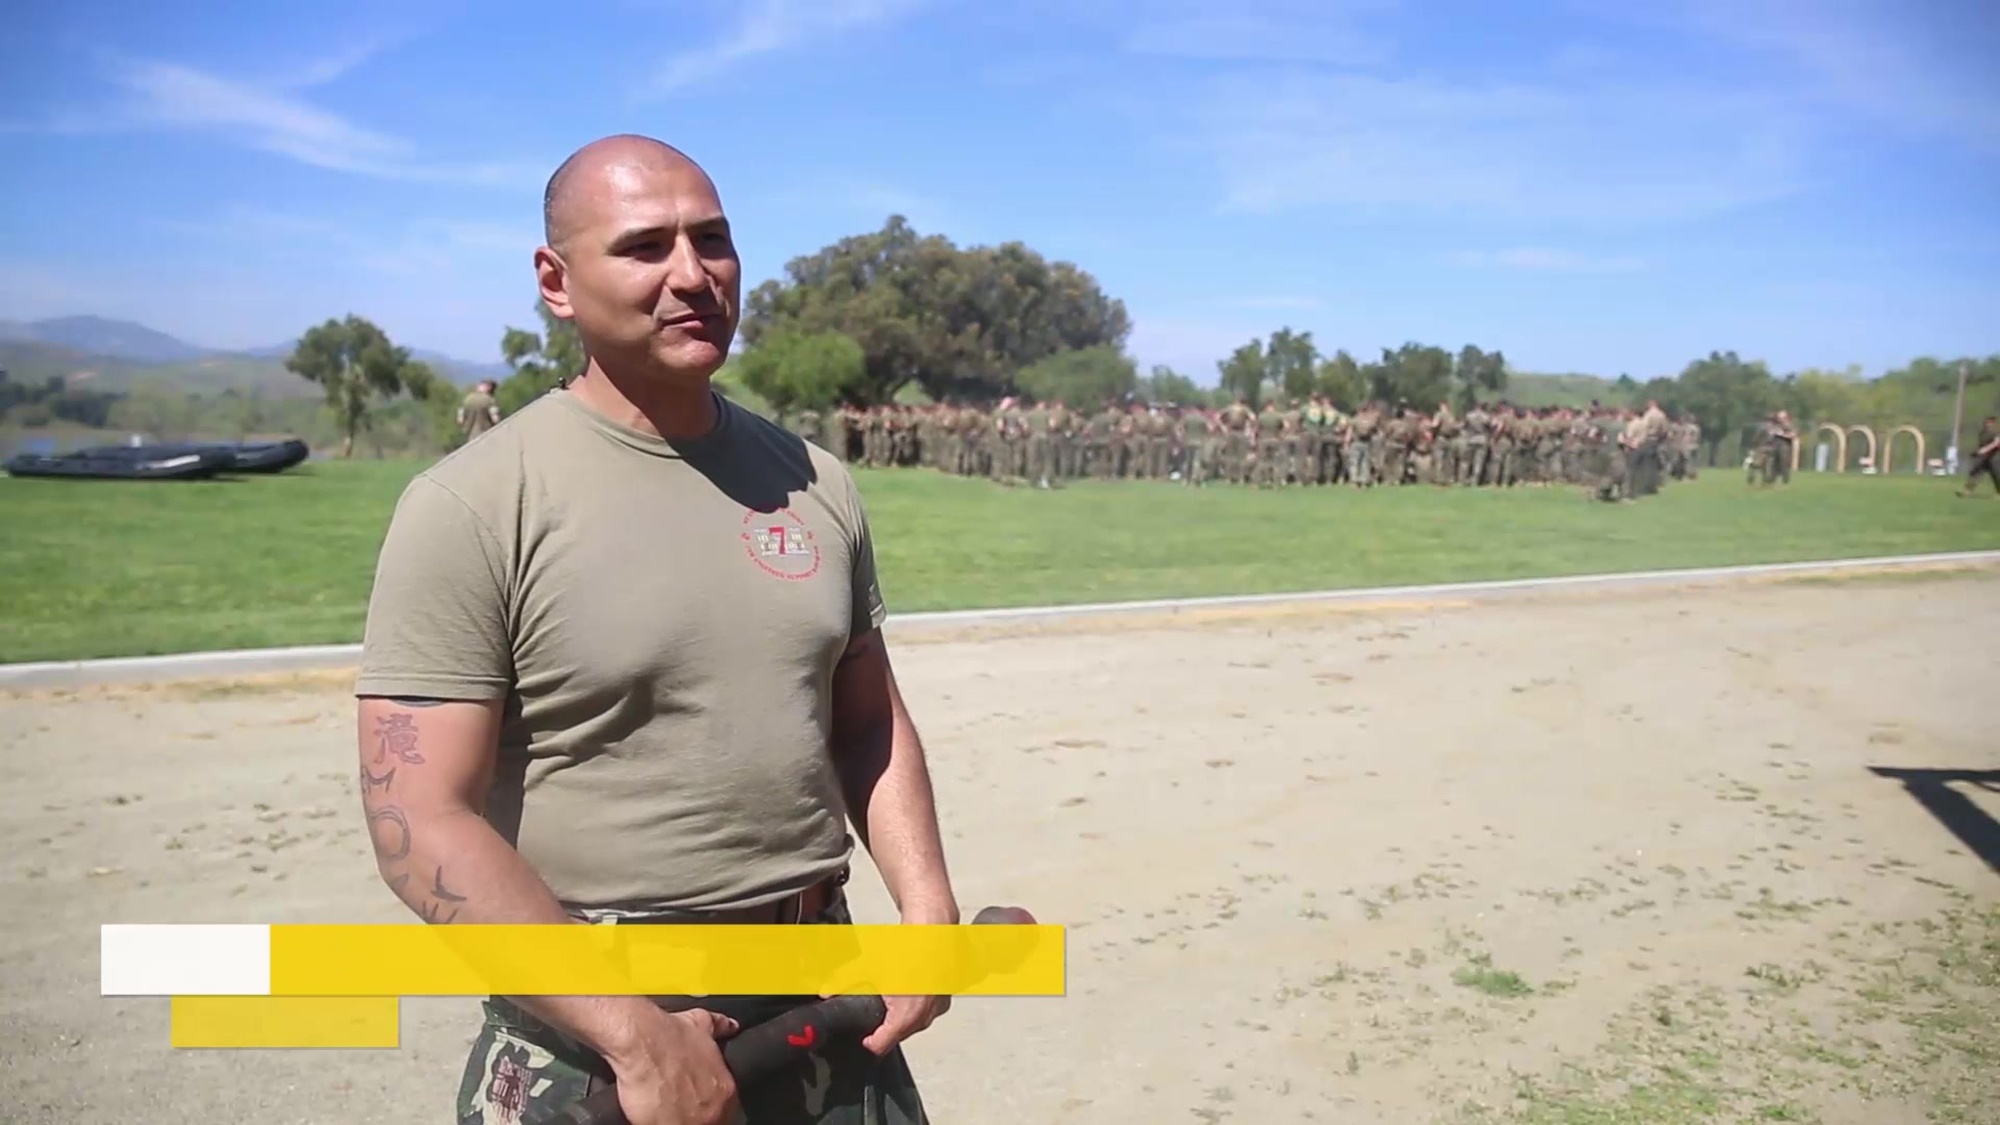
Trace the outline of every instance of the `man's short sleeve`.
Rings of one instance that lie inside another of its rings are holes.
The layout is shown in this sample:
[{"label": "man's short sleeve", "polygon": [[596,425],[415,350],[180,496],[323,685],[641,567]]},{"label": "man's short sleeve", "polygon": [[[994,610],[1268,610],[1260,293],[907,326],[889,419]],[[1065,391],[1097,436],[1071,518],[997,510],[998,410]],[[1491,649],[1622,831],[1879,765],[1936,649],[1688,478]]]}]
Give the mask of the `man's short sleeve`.
[{"label": "man's short sleeve", "polygon": [[887,617],[886,604],[880,589],[870,525],[858,488],[850,480],[848,487],[855,539],[851,580],[853,610],[851,632],[856,635],[882,627]]},{"label": "man's short sleeve", "polygon": [[426,477],[419,477],[406,489],[395,510],[379,556],[368,613],[357,694],[487,700],[504,698],[512,683],[512,657],[506,589],[498,542],[459,496]]}]

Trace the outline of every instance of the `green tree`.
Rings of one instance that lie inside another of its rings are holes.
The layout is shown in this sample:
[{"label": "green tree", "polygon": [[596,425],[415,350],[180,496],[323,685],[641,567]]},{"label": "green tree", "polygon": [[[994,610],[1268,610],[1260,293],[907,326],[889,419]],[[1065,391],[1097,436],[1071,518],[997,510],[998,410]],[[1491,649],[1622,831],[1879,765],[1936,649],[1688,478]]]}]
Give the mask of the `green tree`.
[{"label": "green tree", "polygon": [[1391,406],[1401,403],[1419,410],[1429,411],[1451,396],[1454,370],[1452,355],[1442,348],[1410,342],[1395,350],[1383,349],[1381,362],[1365,369],[1373,397]]},{"label": "green tree", "polygon": [[797,408],[823,409],[839,401],[855,399],[866,383],[866,358],[857,342],[841,333],[781,330],[766,335],[736,361],[736,373],[742,385],[757,394],[774,409],[783,413]]},{"label": "green tree", "polygon": [[1019,242],[963,250],[941,235],[920,235],[901,215],[891,216],[881,230],[846,238],[787,263],[784,279],[765,282],[747,295],[741,335],[752,349],[767,335],[778,331],[843,333],[861,346],[866,376],[853,397],[868,403],[892,401],[900,389],[914,382],[937,401],[953,397],[991,399],[1015,388],[1014,374],[1056,354],[1105,347],[1121,350],[1131,330],[1124,304],[1105,295],[1091,276],[1069,262],[1051,262]]},{"label": "green tree", "polygon": [[[1707,446],[1707,463],[1712,466],[1724,441],[1743,432],[1744,428],[1770,413],[1777,405],[1778,387],[1762,362],[1744,362],[1734,351],[1716,352],[1689,364],[1682,372],[1672,393],[1677,402],[1661,401],[1663,408],[1683,410],[1692,414],[1701,427],[1703,444]],[[1642,399],[1662,397],[1649,383]]]},{"label": "green tree", "polygon": [[573,322],[556,317],[544,303],[535,307],[544,328],[540,334],[511,326],[505,329],[501,344],[502,357],[513,373],[499,383],[495,396],[504,414],[510,416],[536,398],[583,371],[588,361],[582,342]]},{"label": "green tree", "polygon": [[1148,376],[1140,382],[1139,394],[1150,402],[1177,404],[1183,406],[1206,405],[1210,399],[1208,393],[1190,378],[1165,365],[1155,365]]},{"label": "green tree", "polygon": [[356,434],[369,427],[377,406],[406,394],[419,399],[432,397],[444,383],[427,365],[410,358],[408,349],[395,345],[377,325],[352,313],[344,319],[331,319],[307,331],[286,361],[287,369],[319,385],[340,426],[342,458],[351,457]]},{"label": "green tree", "polygon": [[1264,350],[1265,386],[1270,392],[1283,394],[1288,400],[1297,401],[1310,397],[1315,387],[1319,355],[1310,332],[1296,332],[1288,326],[1271,333]]},{"label": "green tree", "polygon": [[1036,400],[1044,402],[1060,400],[1072,406],[1088,408],[1106,401],[1120,400],[1136,391],[1139,382],[1135,362],[1115,347],[1102,345],[1055,353],[1023,368],[1013,381]]},{"label": "green tree", "polygon": [[1469,411],[1475,404],[1492,396],[1504,393],[1509,382],[1505,356],[1499,352],[1487,353],[1470,343],[1463,347],[1454,361],[1451,378],[1455,406],[1462,412]]},{"label": "green tree", "polygon": [[1361,365],[1344,348],[1320,363],[1315,378],[1315,388],[1342,411],[1355,412],[1368,397],[1368,380]]},{"label": "green tree", "polygon": [[1235,350],[1226,360],[1218,361],[1219,389],[1228,398],[1240,398],[1253,410],[1260,407],[1268,372],[1263,341],[1253,339]]}]

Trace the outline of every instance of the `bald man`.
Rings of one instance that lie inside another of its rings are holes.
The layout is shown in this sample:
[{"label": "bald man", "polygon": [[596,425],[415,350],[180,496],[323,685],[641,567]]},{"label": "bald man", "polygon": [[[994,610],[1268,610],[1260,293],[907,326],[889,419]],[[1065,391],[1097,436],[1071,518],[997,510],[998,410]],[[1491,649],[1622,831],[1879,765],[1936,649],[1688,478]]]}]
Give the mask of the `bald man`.
[{"label": "bald man", "polygon": [[[711,386],[739,322],[740,268],[728,220],[711,179],[687,157],[655,140],[621,135],[589,144],[558,168],[545,193],[546,244],[533,255],[542,300],[576,327],[589,361],[571,380],[417,476],[400,498],[378,560],[358,686],[359,784],[381,878],[426,923],[850,923],[844,891],[855,836],[868,848],[905,923],[958,923],[921,743],[897,687],[880,628],[886,615],[864,503],[839,459],[722,397]],[[898,1044],[947,1009],[945,997],[891,998],[886,1021],[861,1043],[826,1042],[772,1083],[736,1090],[714,1040],[811,998],[491,997],[465,1070],[457,1111],[461,1122],[515,1123],[567,1105],[610,1081],[632,1125],[752,1123],[922,1123],[925,1113]]]}]

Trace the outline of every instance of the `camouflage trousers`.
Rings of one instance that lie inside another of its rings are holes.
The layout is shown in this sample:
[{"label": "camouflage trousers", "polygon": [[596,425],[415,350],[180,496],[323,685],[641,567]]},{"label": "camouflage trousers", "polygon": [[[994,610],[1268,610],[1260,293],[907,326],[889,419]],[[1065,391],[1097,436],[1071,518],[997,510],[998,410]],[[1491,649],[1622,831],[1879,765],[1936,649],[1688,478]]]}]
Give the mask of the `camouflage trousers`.
[{"label": "camouflage trousers", "polygon": [[[456,1101],[458,1125],[513,1125],[554,1112],[613,1082],[609,1067],[594,1053],[502,997],[485,1001],[483,1025],[470,1050]],[[913,1077],[900,1047],[877,1059],[854,1039],[828,1042],[804,1055],[793,1068],[737,1092],[742,1111],[736,1125],[926,1125],[928,1120]],[[748,1023],[741,1011],[769,1010],[769,997],[714,998],[702,1003]],[[845,899],[837,899],[815,922],[822,924],[851,924]]]}]

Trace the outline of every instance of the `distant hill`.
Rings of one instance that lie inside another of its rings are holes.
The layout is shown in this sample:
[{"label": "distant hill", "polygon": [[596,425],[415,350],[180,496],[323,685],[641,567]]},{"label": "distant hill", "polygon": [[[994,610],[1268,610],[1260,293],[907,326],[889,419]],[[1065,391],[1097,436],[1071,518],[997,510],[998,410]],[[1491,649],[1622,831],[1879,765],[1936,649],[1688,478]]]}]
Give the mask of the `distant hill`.
[{"label": "distant hill", "polygon": [[[145,386],[188,393],[255,392],[274,398],[312,397],[318,393],[315,387],[283,366],[296,341],[235,351],[201,347],[138,323],[82,314],[29,322],[0,320],[0,365],[15,382],[41,382],[52,376],[103,389],[124,390]],[[473,363],[425,349],[411,348],[411,355],[428,363],[453,382],[466,387],[483,378],[504,379],[510,372],[506,365]]]},{"label": "distant hill", "polygon": [[284,368],[281,360],[223,353],[201,355],[189,361],[166,363],[144,363],[41,342],[16,340],[0,342],[0,368],[15,383],[41,383],[54,376],[71,385],[97,390],[126,391],[147,387],[189,394],[215,394],[230,390],[277,399],[315,397],[319,392],[312,384]]},{"label": "distant hill", "polygon": [[174,363],[197,359],[208,350],[139,324],[83,314],[30,322],[0,321],[0,340],[36,342],[64,347],[80,353],[147,363]]},{"label": "distant hill", "polygon": [[[503,380],[513,373],[504,363],[481,364],[460,359],[427,349],[411,347],[410,352],[411,358],[427,363],[459,385],[468,386],[483,378]],[[282,362],[296,346],[295,340],[287,343],[264,346],[245,350],[238,354],[276,359]]]}]

